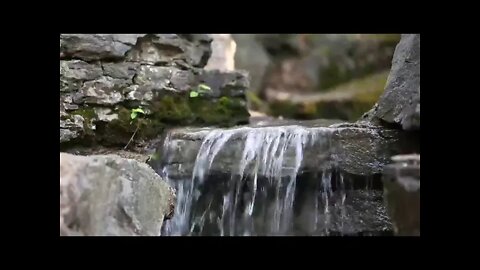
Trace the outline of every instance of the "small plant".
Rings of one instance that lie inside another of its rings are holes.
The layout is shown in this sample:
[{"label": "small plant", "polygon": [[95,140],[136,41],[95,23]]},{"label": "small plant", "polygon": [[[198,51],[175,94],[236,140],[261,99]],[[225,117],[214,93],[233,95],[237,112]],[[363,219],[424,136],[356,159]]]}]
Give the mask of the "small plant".
[{"label": "small plant", "polygon": [[138,113],[145,114],[145,112],[140,108],[136,108],[138,109],[132,109],[131,112],[131,118],[132,120],[136,119],[136,118],[138,114]]},{"label": "small plant", "polygon": [[198,95],[202,95],[206,93],[210,93],[212,91],[210,87],[207,85],[203,84],[199,84],[197,88],[198,89],[192,89],[190,92],[190,98],[194,98],[200,96]]},{"label": "small plant", "polygon": [[[142,108],[138,107],[140,108],[132,109],[131,112],[130,116],[132,121],[129,123],[132,124],[137,118],[138,114],[146,115]],[[137,126],[135,131],[127,144],[124,148],[124,149],[128,149],[127,148],[132,141],[134,137],[139,129],[140,125],[140,123],[137,119]]]}]

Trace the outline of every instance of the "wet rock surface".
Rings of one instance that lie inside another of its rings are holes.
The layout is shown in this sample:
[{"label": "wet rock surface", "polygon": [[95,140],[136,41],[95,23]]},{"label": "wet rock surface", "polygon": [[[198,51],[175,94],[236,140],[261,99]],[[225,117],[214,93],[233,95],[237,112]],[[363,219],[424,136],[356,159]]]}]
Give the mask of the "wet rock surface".
[{"label": "wet rock surface", "polygon": [[[180,212],[173,219],[166,221],[163,230],[164,235],[169,236],[334,236],[381,235],[392,234],[392,225],[383,203],[381,191],[362,188],[354,190],[350,187],[344,189],[338,188],[334,191],[328,191],[328,188],[321,185],[322,174],[319,178],[298,177],[296,181],[291,212],[284,208],[288,195],[284,195],[287,179],[277,179],[284,183],[270,183],[266,178],[248,178],[239,183],[244,187],[237,189],[239,179],[227,176],[207,178],[202,184],[197,184],[193,189],[193,198],[189,198],[187,194],[182,193],[183,198],[182,203],[190,199],[190,212]],[[177,191],[184,192],[191,189],[191,179],[174,180]],[[253,183],[256,183],[257,192],[254,198],[255,204],[251,203]],[[332,175],[328,176],[328,181],[339,181],[339,173],[336,179],[331,179]],[[348,183],[349,179],[346,177],[341,179]],[[230,199],[237,199],[236,203]],[[232,207],[236,211],[232,214]],[[247,214],[250,206],[251,212]]]},{"label": "wet rock surface", "polygon": [[175,192],[151,167],[144,163],[114,155],[77,156],[65,153],[60,153],[60,236],[156,236],[160,235],[162,225],[165,219],[171,218],[173,214],[175,201]]},{"label": "wet rock surface", "polygon": [[383,180],[385,201],[388,209],[388,213],[392,220],[395,234],[405,236],[420,236],[420,155],[399,155],[392,158],[395,163],[385,166]]},{"label": "wet rock surface", "polygon": [[161,162],[151,164],[157,169],[164,166],[169,173],[169,178],[180,178],[192,176],[194,164],[200,149],[205,142],[213,143],[213,147],[222,147],[211,166],[210,171],[220,173],[235,172],[241,159],[246,142],[257,142],[267,146],[273,147],[278,144],[286,143],[285,139],[289,138],[291,146],[286,145],[285,152],[283,174],[288,175],[290,168],[294,166],[296,153],[294,139],[303,140],[303,160],[299,169],[299,173],[305,172],[320,171],[326,167],[333,165],[346,172],[359,175],[371,175],[382,172],[384,165],[390,162],[389,158],[393,155],[410,152],[418,147],[417,138],[408,133],[396,130],[383,129],[375,126],[362,124],[332,124],[336,121],[314,120],[310,121],[282,121],[280,126],[274,122],[265,123],[260,121],[256,124],[243,127],[228,129],[196,128],[181,128],[171,130],[165,138],[164,145],[158,145],[159,151],[158,155],[162,158]]},{"label": "wet rock surface", "polygon": [[322,201],[315,203],[315,199],[314,194],[302,194],[307,197],[302,206],[298,217],[295,221],[296,233],[298,235],[312,236],[341,235],[378,235],[387,234],[392,231],[392,225],[382,199],[382,192],[377,190],[350,190],[348,191],[338,191],[332,194],[328,201],[329,212],[325,212],[325,205]]}]

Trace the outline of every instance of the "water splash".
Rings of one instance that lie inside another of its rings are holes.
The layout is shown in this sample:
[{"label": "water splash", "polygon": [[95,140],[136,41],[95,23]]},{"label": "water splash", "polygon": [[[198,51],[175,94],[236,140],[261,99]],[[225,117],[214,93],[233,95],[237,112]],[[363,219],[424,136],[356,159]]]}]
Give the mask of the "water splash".
[{"label": "water splash", "polygon": [[[280,126],[276,127],[244,127],[232,129],[212,129],[204,136],[196,157],[191,178],[179,180],[170,180],[166,168],[162,171],[169,181],[177,190],[177,207],[173,219],[165,222],[162,235],[204,235],[237,236],[264,235],[296,235],[299,231],[313,235],[328,235],[331,229],[348,228],[352,227],[345,205],[346,196],[344,178],[334,170],[335,160],[330,160],[331,164],[318,164],[324,169],[320,176],[314,179],[315,185],[310,193],[314,196],[303,210],[297,210],[302,207],[296,204],[297,185],[306,183],[299,183],[298,177],[304,161],[306,148],[321,145],[318,149],[330,150],[330,139],[332,130],[328,128],[308,128],[297,126]],[[226,155],[233,155],[238,161],[238,167],[220,173],[218,167],[214,173],[212,167]],[[298,212],[313,213],[313,217],[309,218],[310,229],[302,227],[296,220],[300,218]],[[341,183],[337,185],[337,192],[341,194],[336,196],[331,185],[334,178]],[[164,149],[168,149],[171,137],[167,137],[164,143]],[[315,153],[319,156],[328,156],[330,153]],[[163,153],[168,158],[169,153]]]}]

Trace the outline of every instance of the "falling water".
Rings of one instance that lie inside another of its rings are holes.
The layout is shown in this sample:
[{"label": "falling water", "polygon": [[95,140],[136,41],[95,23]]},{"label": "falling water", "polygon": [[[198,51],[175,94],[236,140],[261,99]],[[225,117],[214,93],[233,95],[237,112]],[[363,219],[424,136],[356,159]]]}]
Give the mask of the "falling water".
[{"label": "falling water", "polygon": [[[233,129],[213,129],[204,137],[196,157],[191,179],[173,180],[168,177],[168,170],[164,169],[163,173],[177,191],[177,203],[174,218],[165,222],[162,235],[210,235],[233,236],[268,235],[296,235],[299,230],[304,234],[319,235],[328,235],[331,227],[344,229],[347,216],[345,205],[345,186],[343,176],[335,171],[333,162],[324,169],[315,184],[312,199],[300,198],[312,202],[303,207],[308,210],[298,210],[302,206],[296,205],[298,179],[304,158],[305,149],[319,143],[329,146],[331,130],[327,128],[306,128],[298,126],[281,126],[277,127],[245,127]],[[238,156],[238,166],[232,170],[216,176],[211,171],[212,166],[224,151],[233,151],[229,146],[234,140],[241,140],[243,144]],[[340,195],[335,198],[332,186],[332,179],[337,179]],[[306,217],[307,222],[297,222],[301,211],[315,214]],[[167,137],[164,142],[166,150],[171,138]],[[332,211],[332,207],[341,212]],[[308,224],[307,229],[303,224]]]}]

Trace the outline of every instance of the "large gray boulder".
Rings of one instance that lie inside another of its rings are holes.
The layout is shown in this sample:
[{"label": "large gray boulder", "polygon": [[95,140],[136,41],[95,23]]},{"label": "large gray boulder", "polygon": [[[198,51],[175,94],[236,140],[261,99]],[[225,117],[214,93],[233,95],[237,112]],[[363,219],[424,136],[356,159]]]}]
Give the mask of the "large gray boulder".
[{"label": "large gray boulder", "polygon": [[164,219],[172,218],[175,202],[175,192],[151,167],[144,163],[131,159],[127,159],[114,155],[77,156],[65,153],[60,153],[60,235],[67,236],[77,235],[82,236],[159,236]]},{"label": "large gray boulder", "polygon": [[420,34],[403,34],[401,39],[396,48],[393,58],[391,71],[387,81],[384,93],[372,110],[363,116],[368,120],[375,122],[400,125],[405,130],[420,130]]}]

